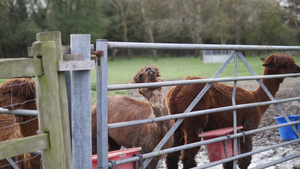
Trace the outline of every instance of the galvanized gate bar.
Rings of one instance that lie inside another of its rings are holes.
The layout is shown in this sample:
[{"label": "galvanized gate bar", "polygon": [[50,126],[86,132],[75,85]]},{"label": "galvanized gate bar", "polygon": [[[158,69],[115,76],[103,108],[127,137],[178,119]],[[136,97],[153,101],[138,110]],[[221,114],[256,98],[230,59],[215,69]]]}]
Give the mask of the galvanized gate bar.
[{"label": "galvanized gate bar", "polygon": [[169,43],[151,43],[131,42],[114,42],[110,41],[109,43],[108,41],[108,47],[111,49],[161,49],[170,50],[168,49],[179,50],[245,50],[266,51],[272,51],[276,50],[281,51],[289,51],[291,50],[296,51],[300,51],[300,47],[298,46],[279,46],[249,45],[229,45],[209,44],[189,44]]},{"label": "galvanized gate bar", "polygon": [[[192,44],[183,44],[149,43],[142,43],[112,42],[107,42],[107,47],[113,49],[125,49],[129,48],[134,49],[163,49],[186,50],[202,50],[206,49],[211,50],[215,49],[232,50],[269,50],[300,50],[300,46],[270,46],[248,45],[214,45]],[[169,149],[177,151],[190,148],[199,146],[206,141],[202,142],[198,145],[198,143],[194,143],[163,150],[164,151],[159,151],[163,145],[169,138],[174,131],[178,128],[183,119],[179,119],[172,128],[166,135],[153,151],[152,153],[147,153],[142,156],[148,160],[145,161],[144,168],[148,165],[152,157],[156,156],[157,153],[166,154]],[[235,100],[233,95],[232,102],[233,100],[233,106],[222,107],[223,110],[214,109],[214,111],[227,111],[223,109],[231,108],[235,113],[237,109],[243,108],[243,106],[248,107],[254,106],[256,104],[256,106],[267,103],[271,104],[275,104],[278,109],[284,116],[288,122],[290,122],[280,107],[278,103],[280,103],[270,96],[271,101],[266,101],[268,102],[240,105],[235,106]],[[193,101],[186,110],[181,118],[188,117],[192,114],[193,115],[197,114],[198,115],[210,113],[214,112],[204,111],[198,112],[185,114],[188,112],[190,112],[197,103],[202,97],[208,89],[213,82],[202,82],[207,83],[204,88]],[[226,66],[227,62],[232,59],[233,54],[236,52],[234,51],[213,77],[214,78],[218,77],[219,75]],[[242,54],[238,51],[238,55],[252,74],[254,76],[256,75],[252,70],[252,69],[244,58]],[[262,80],[257,80],[262,87],[268,95],[270,95],[267,89],[261,81]],[[159,86],[168,85],[167,83],[163,83],[163,85],[157,83],[155,84],[139,84],[140,86],[147,85]],[[234,78],[234,88],[236,88],[236,82],[241,79]],[[109,90],[119,90],[117,85],[117,87],[113,88],[108,87]],[[135,88],[139,85],[133,86],[126,86],[124,87]],[[171,82],[169,86],[177,85],[173,82]],[[150,119],[150,122],[154,122],[154,119]],[[236,63],[236,67],[235,71],[237,71],[237,60]],[[292,127],[297,135],[297,133],[293,126]],[[237,155],[239,156],[234,156],[234,158],[241,156],[242,155]],[[216,79],[216,81],[220,82],[220,79]],[[283,77],[287,77],[286,75],[282,75]],[[262,76],[264,77],[259,79],[265,78],[267,76]],[[225,81],[229,81],[227,77]],[[173,114],[170,118],[174,118]],[[133,122],[129,122],[131,126]],[[261,129],[256,130],[251,130],[252,131],[257,131]],[[299,74],[294,75],[299,77]],[[236,130],[236,123],[234,126]],[[253,150],[250,154],[255,152]],[[176,149],[180,147],[182,149]],[[122,161],[127,161],[125,160],[119,160]],[[257,77],[252,77],[258,79]],[[224,138],[228,139],[227,137]],[[274,78],[275,77],[269,77]],[[299,132],[298,135],[299,138]]]},{"label": "galvanized gate bar", "polygon": [[192,168],[193,169],[206,169],[206,168],[214,166],[228,162],[242,158],[255,154],[259,153],[272,149],[280,147],[286,145],[295,143],[300,142],[300,139],[295,139],[297,140],[293,140],[277,144],[271,146],[265,147],[261,149],[252,151],[250,152],[245,153],[235,156],[222,160],[214,162],[211,163],[206,165]]},{"label": "galvanized gate bar", "polygon": [[[92,156],[91,133],[91,76],[90,70],[86,70],[82,71],[71,71],[71,101],[72,105],[71,110],[71,116],[72,120],[71,124],[72,128],[72,146],[73,168],[75,169],[92,168]],[[73,34],[70,41],[71,53],[82,53],[84,57],[84,60],[90,60],[90,34]]]},{"label": "galvanized gate bar", "polygon": [[235,81],[246,81],[250,80],[267,79],[279,78],[292,77],[299,77],[300,75],[300,73],[290,73],[292,74],[268,75],[261,75],[253,76],[235,77],[215,78],[200,79],[184,80],[169,81],[159,82],[144,83],[128,84],[122,84],[108,85],[108,91],[117,90],[132,89],[139,88],[156,87],[161,86],[165,86],[184,85],[202,83],[224,82]]},{"label": "galvanized gate bar", "polygon": [[37,110],[33,110],[19,109],[11,111],[10,111],[6,109],[0,109],[0,114],[12,114],[17,115],[32,116],[38,116],[38,112]]},{"label": "galvanized gate bar", "polygon": [[97,168],[100,169],[107,169],[108,167],[108,130],[107,126],[108,120],[107,99],[107,40],[101,39],[103,40],[97,40],[96,43],[96,50],[104,51],[104,55],[103,57],[97,56],[96,60],[97,70],[97,160],[98,160],[97,164]]},{"label": "galvanized gate bar", "polygon": [[[235,108],[233,111],[233,120],[234,134],[238,133],[237,132],[237,112]],[[232,99],[232,106],[235,106],[236,105],[236,101],[235,99],[236,93],[237,81],[232,81],[234,82],[233,86]],[[237,77],[238,67],[238,57],[235,53],[235,62],[234,77]],[[236,150],[237,144],[237,139],[234,139],[233,148],[233,156],[237,155],[237,148]],[[236,168],[237,162],[235,159],[233,162],[233,168]],[[225,151],[226,153],[228,152],[226,151]],[[225,149],[225,146],[224,147]]]},{"label": "galvanized gate bar", "polygon": [[277,164],[290,160],[294,158],[300,157],[300,153],[292,155],[285,157],[284,157],[280,159],[267,163],[257,167],[254,168],[256,169],[263,169],[268,167],[273,166],[276,164]]},{"label": "galvanized gate bar", "polygon": [[108,129],[112,129],[117,128],[131,126],[143,124],[158,122],[167,120],[184,118],[196,116],[213,113],[225,111],[228,111],[236,109],[236,110],[241,109],[253,107],[268,105],[272,104],[290,102],[295,101],[299,101],[300,99],[300,97],[293,97],[295,98],[282,99],[278,100],[253,103],[241,104],[233,106],[229,106],[217,108],[202,110],[197,111],[193,111],[189,113],[185,113],[177,114],[166,116],[159,117],[146,119],[131,121],[114,123],[108,124]]},{"label": "galvanized gate bar", "polygon": [[[227,140],[228,140],[228,136],[223,136],[219,137],[203,141],[201,141],[185,145],[183,145],[162,150],[156,152],[146,153],[141,156],[144,158],[149,158],[166,154],[182,150],[189,149],[195,147],[203,146],[204,145],[222,141]],[[231,135],[230,136],[231,139],[241,137],[248,135],[251,135],[256,133],[278,128],[292,125],[299,124],[300,122],[300,121],[296,121],[294,122],[275,125],[261,128],[249,131],[247,131],[243,133],[239,133]],[[205,166],[204,168],[208,166],[210,167],[213,166],[227,162],[235,160],[254,154],[265,151],[270,149],[270,147],[268,147],[262,149],[250,152],[245,153],[235,156],[219,161],[211,163]],[[139,157],[132,157],[130,158],[116,161],[117,165],[135,161],[139,160]],[[300,139],[295,139],[297,140],[293,140],[281,143],[276,145],[272,145],[271,148],[274,148],[282,146],[289,144],[296,143],[300,141]],[[111,166],[111,164],[108,165]]]},{"label": "galvanized gate bar", "polygon": [[16,162],[12,160],[12,158],[6,158],[6,159],[14,169],[19,169],[19,166],[15,163]]}]

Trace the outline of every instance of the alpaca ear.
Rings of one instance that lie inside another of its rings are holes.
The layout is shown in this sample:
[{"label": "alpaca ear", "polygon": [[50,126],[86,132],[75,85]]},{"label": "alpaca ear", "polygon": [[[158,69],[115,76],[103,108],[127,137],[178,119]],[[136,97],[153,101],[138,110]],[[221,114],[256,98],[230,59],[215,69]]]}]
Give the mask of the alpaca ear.
[{"label": "alpaca ear", "polygon": [[157,77],[160,77],[160,72],[158,68],[155,68],[155,70],[157,73]]},{"label": "alpaca ear", "polygon": [[266,58],[261,58],[260,57],[261,61],[265,61]]},{"label": "alpaca ear", "polygon": [[142,78],[142,74],[140,74],[136,76],[133,78],[133,83],[140,83]]},{"label": "alpaca ear", "polygon": [[271,68],[274,67],[274,63],[270,62],[272,63],[268,63],[262,65],[265,67]]},{"label": "alpaca ear", "polygon": [[138,77],[139,76],[135,76],[133,79],[133,82],[131,83],[137,83]]}]

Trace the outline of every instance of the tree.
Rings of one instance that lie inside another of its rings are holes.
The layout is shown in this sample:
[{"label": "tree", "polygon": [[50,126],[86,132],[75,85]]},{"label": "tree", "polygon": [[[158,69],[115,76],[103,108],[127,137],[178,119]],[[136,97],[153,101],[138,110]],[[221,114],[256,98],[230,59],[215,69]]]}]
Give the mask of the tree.
[{"label": "tree", "polygon": [[294,35],[292,39],[297,38],[295,39],[298,46],[300,43],[300,7],[300,1],[298,0],[287,0],[285,1],[281,0],[283,1],[283,5],[286,11],[284,18],[286,22],[286,23],[292,30],[294,34],[292,35]]},{"label": "tree", "polygon": [[94,42],[96,38],[101,38],[105,36],[107,30],[106,29],[109,24],[109,22],[103,14],[101,8],[102,2],[95,0],[68,1],[60,0],[47,0],[47,19],[49,30],[57,30],[61,31],[62,35],[62,40],[64,44],[69,44],[70,34],[91,34],[92,41]]},{"label": "tree", "polygon": [[28,46],[31,46],[31,44],[35,39],[35,34],[40,30],[31,18],[26,6],[26,4],[29,2],[25,0],[4,0],[0,2],[0,18],[1,22],[0,27],[0,58],[7,57],[26,57],[28,56],[27,52]]},{"label": "tree", "polygon": [[[128,34],[128,24],[130,24],[130,20],[129,19],[132,8],[132,5],[133,1],[131,0],[109,0],[110,3],[113,7],[115,11],[115,13],[120,24],[117,24],[117,27],[122,27],[122,32],[121,30],[122,34],[123,32],[122,39],[124,42],[128,42],[129,41]],[[113,61],[116,54],[118,51],[118,49],[115,49],[112,56],[112,59]],[[128,59],[130,59],[131,55],[131,51],[132,50],[128,49]]]}]

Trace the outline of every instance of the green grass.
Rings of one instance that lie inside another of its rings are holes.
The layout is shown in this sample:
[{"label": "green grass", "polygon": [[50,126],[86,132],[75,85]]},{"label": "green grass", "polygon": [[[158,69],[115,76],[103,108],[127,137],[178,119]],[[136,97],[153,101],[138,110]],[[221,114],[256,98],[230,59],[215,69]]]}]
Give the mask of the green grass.
[{"label": "green grass", "polygon": [[[160,58],[156,61],[149,57],[150,58],[134,58],[130,60],[124,59],[117,59],[114,61],[108,61],[108,84],[116,84],[131,83],[133,77],[137,71],[145,66],[154,65],[160,69],[161,77],[164,81],[171,80],[179,80],[183,79],[187,76],[199,76],[208,78],[213,76],[222,64],[204,64],[200,58],[189,57],[185,58],[181,57],[172,57]],[[247,57],[247,61],[257,74],[262,74],[263,70],[262,61],[257,57]],[[223,77],[229,77],[234,75],[234,63],[232,62],[225,69],[220,76]],[[239,59],[238,68],[238,76],[247,76],[251,75],[247,69]],[[92,82],[96,82],[96,75],[95,71],[92,71]],[[94,88],[97,86],[93,84]]]},{"label": "green grass", "polygon": [[[220,68],[221,64],[204,64],[200,58],[188,57],[169,57],[159,58],[155,62],[152,57],[137,57],[130,60],[126,58],[118,58],[113,61],[108,60],[108,84],[122,84],[131,83],[133,77],[137,71],[146,66],[153,65],[160,69],[161,77],[164,81],[175,80],[183,80],[187,76],[199,76],[209,78],[211,78],[217,71]],[[252,68],[258,75],[262,75],[264,67],[262,66],[262,62],[259,57],[246,57],[249,64]],[[231,62],[225,69],[219,77],[234,77],[234,62]],[[95,102],[96,98],[96,70],[92,70],[91,76],[92,92],[92,102]],[[238,67],[238,76],[252,76],[239,58]],[[109,94],[126,94],[128,91],[113,91]],[[300,57],[293,57],[300,62]],[[1,84],[5,79],[0,79]]]}]

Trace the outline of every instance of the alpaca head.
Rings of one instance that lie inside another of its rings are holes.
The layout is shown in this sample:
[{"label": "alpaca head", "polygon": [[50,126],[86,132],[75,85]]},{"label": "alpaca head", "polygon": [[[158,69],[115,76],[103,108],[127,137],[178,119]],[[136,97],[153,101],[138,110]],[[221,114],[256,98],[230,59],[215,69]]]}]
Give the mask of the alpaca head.
[{"label": "alpaca head", "polygon": [[154,82],[158,82],[162,80],[158,78],[160,75],[159,69],[153,66],[147,66],[143,68],[138,71],[136,75],[135,75],[133,79],[133,83],[143,83]]},{"label": "alpaca head", "polygon": [[[0,86],[0,106],[1,108],[5,108],[10,110],[19,109],[31,109],[35,110],[36,109],[35,98],[35,83],[29,78],[21,78],[23,79],[17,78],[19,79],[11,79],[6,81],[2,84]],[[15,117],[17,121],[23,121],[23,118],[29,118],[31,117],[19,116],[16,115]]]},{"label": "alpaca head", "polygon": [[265,67],[265,75],[266,73],[271,74],[281,74],[296,73],[300,73],[300,69],[298,65],[296,64],[295,63],[295,59],[290,56],[282,54],[271,54],[270,56],[265,59],[263,58],[260,59],[264,62],[263,66]]},{"label": "alpaca head", "polygon": [[[133,83],[143,83],[154,82],[158,82],[163,81],[157,77],[161,76],[160,75],[159,69],[153,66],[146,66],[138,71],[136,75],[135,75],[133,79]],[[152,95],[154,90],[160,90],[163,88],[161,87],[150,87],[148,88],[140,88],[138,89],[138,93],[145,97],[145,98],[150,99],[150,98]]]}]

